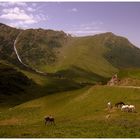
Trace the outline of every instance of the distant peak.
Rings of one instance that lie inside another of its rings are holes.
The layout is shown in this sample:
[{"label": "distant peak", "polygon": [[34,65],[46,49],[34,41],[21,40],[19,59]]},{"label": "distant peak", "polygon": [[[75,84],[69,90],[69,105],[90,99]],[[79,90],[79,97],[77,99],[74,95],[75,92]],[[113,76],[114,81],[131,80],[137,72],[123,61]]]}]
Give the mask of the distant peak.
[{"label": "distant peak", "polygon": [[97,36],[110,37],[114,37],[118,36],[111,32],[104,32],[106,33],[101,33],[94,35]]},{"label": "distant peak", "polygon": [[99,34],[101,35],[112,36],[116,36],[114,33],[110,32],[106,32],[104,33]]},{"label": "distant peak", "polygon": [[112,35],[116,35],[114,33],[110,32],[106,32],[105,34]]}]

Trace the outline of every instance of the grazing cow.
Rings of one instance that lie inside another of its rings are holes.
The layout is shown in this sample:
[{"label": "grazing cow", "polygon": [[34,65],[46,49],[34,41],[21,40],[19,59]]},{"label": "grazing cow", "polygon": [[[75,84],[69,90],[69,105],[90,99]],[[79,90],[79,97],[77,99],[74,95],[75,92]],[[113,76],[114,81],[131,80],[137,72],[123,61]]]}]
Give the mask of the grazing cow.
[{"label": "grazing cow", "polygon": [[45,121],[45,125],[48,124],[54,124],[55,126],[55,122],[53,117],[51,116],[46,116],[44,117]]},{"label": "grazing cow", "polygon": [[134,112],[135,110],[135,106],[133,105],[124,105],[121,107],[121,111],[128,112]]},{"label": "grazing cow", "polygon": [[121,105],[125,105],[124,102],[119,102],[115,104],[115,107],[120,108],[123,106]]},{"label": "grazing cow", "polygon": [[121,110],[121,111],[128,112],[129,112],[129,105],[122,105]]},{"label": "grazing cow", "polygon": [[129,105],[129,112],[134,112],[135,110],[135,106],[133,105]]},{"label": "grazing cow", "polygon": [[107,104],[108,110],[111,110],[112,109],[112,105],[111,102],[108,102]]}]

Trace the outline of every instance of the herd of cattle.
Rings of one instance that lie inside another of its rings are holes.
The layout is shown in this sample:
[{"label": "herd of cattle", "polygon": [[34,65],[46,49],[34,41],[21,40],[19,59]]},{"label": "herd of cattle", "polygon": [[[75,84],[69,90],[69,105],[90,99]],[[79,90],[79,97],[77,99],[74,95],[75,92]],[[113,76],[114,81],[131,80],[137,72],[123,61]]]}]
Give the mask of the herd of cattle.
[{"label": "herd of cattle", "polygon": [[[121,109],[121,111],[126,112],[136,112],[135,109],[136,109],[134,105],[127,105],[123,103],[125,102],[119,102],[115,104],[115,108],[116,107]],[[50,115],[51,116],[46,116],[44,117],[45,123],[45,125],[50,124],[54,124],[55,126],[55,121],[53,117]],[[109,112],[113,107],[111,102],[108,102],[107,105]],[[105,117],[108,118],[110,117],[110,114],[109,114]]]},{"label": "herd of cattle", "polygon": [[[135,109],[135,105],[127,105],[122,102],[119,102],[115,104],[115,108],[116,107],[121,109],[121,111],[126,112],[135,112],[136,108]],[[112,106],[111,102],[108,102],[107,105],[108,109],[111,110],[113,106]]]}]

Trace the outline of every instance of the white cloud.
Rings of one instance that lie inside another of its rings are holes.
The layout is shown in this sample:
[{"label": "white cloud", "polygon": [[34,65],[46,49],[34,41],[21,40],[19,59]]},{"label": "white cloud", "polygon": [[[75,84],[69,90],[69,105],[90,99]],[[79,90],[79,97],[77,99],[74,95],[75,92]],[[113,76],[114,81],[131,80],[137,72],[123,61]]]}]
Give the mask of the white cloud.
[{"label": "white cloud", "polygon": [[1,1],[0,6],[4,7],[15,6],[20,6],[24,7],[28,5],[24,2],[2,2]]},{"label": "white cloud", "polygon": [[73,12],[77,12],[78,10],[75,8],[72,9]]},{"label": "white cloud", "polygon": [[28,7],[27,11],[25,11],[25,10],[18,7],[13,7],[15,8],[6,8],[2,10],[2,14],[0,16],[1,19],[9,20],[10,21],[10,25],[13,26],[24,27],[31,24],[38,23],[38,22],[46,20],[47,17],[42,14],[35,15],[31,13],[30,14],[27,12],[31,11],[29,12],[33,11],[33,8]]},{"label": "white cloud", "polygon": [[77,8],[73,8],[68,11],[70,12],[78,12],[78,9]]},{"label": "white cloud", "polygon": [[27,28],[29,26],[23,23],[25,22],[19,21],[17,22],[13,22],[9,23],[9,26],[14,27],[18,28],[17,27]]},{"label": "white cloud", "polygon": [[27,7],[26,9],[28,10],[26,11],[33,12],[37,10],[31,7]]},{"label": "white cloud", "polygon": [[39,21],[46,21],[44,20],[49,19],[49,17],[42,14],[38,14],[37,16],[36,14],[36,19]]},{"label": "white cloud", "polygon": [[22,21],[28,20],[32,20],[33,18],[32,14],[29,15],[23,10],[18,7],[14,7],[16,8],[3,9],[3,13],[0,17],[0,18],[12,20],[24,20]]},{"label": "white cloud", "polygon": [[8,4],[3,2],[1,3],[0,4],[1,7],[6,7],[7,5]]},{"label": "white cloud", "polygon": [[79,27],[83,28],[87,28],[91,29],[95,28],[94,29],[99,27],[99,26],[103,25],[103,22],[99,21],[92,21],[91,23],[87,23],[79,25]]},{"label": "white cloud", "polygon": [[69,30],[71,31],[66,31],[71,34],[78,35],[78,36],[81,35],[79,36],[85,35],[89,35],[97,33],[105,32],[105,30],[93,30],[89,31],[79,30]]},{"label": "white cloud", "polygon": [[71,34],[74,35],[78,36],[93,35],[99,33],[106,32],[106,31],[102,29],[102,27],[103,23],[100,21],[92,21],[94,22],[84,23],[79,25],[75,25],[71,26],[71,30],[66,31],[66,32]]},{"label": "white cloud", "polygon": [[38,5],[36,3],[32,3],[32,6],[35,7]]},{"label": "white cloud", "polygon": [[9,2],[9,4],[13,5],[16,6],[14,5],[19,6],[26,6],[28,5],[24,2]]}]

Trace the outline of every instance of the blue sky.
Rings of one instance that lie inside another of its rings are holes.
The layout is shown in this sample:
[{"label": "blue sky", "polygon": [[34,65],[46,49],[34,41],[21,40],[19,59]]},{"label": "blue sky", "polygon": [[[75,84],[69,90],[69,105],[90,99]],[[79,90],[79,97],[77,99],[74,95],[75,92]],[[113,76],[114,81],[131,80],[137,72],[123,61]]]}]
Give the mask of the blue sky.
[{"label": "blue sky", "polygon": [[0,2],[0,22],[14,27],[23,28],[41,28],[58,30],[62,30],[73,35],[77,36],[81,36],[92,35],[105,32],[112,32],[118,35],[124,36],[128,38],[132,43],[139,47],[140,47],[140,2],[98,2],[42,2]]}]

